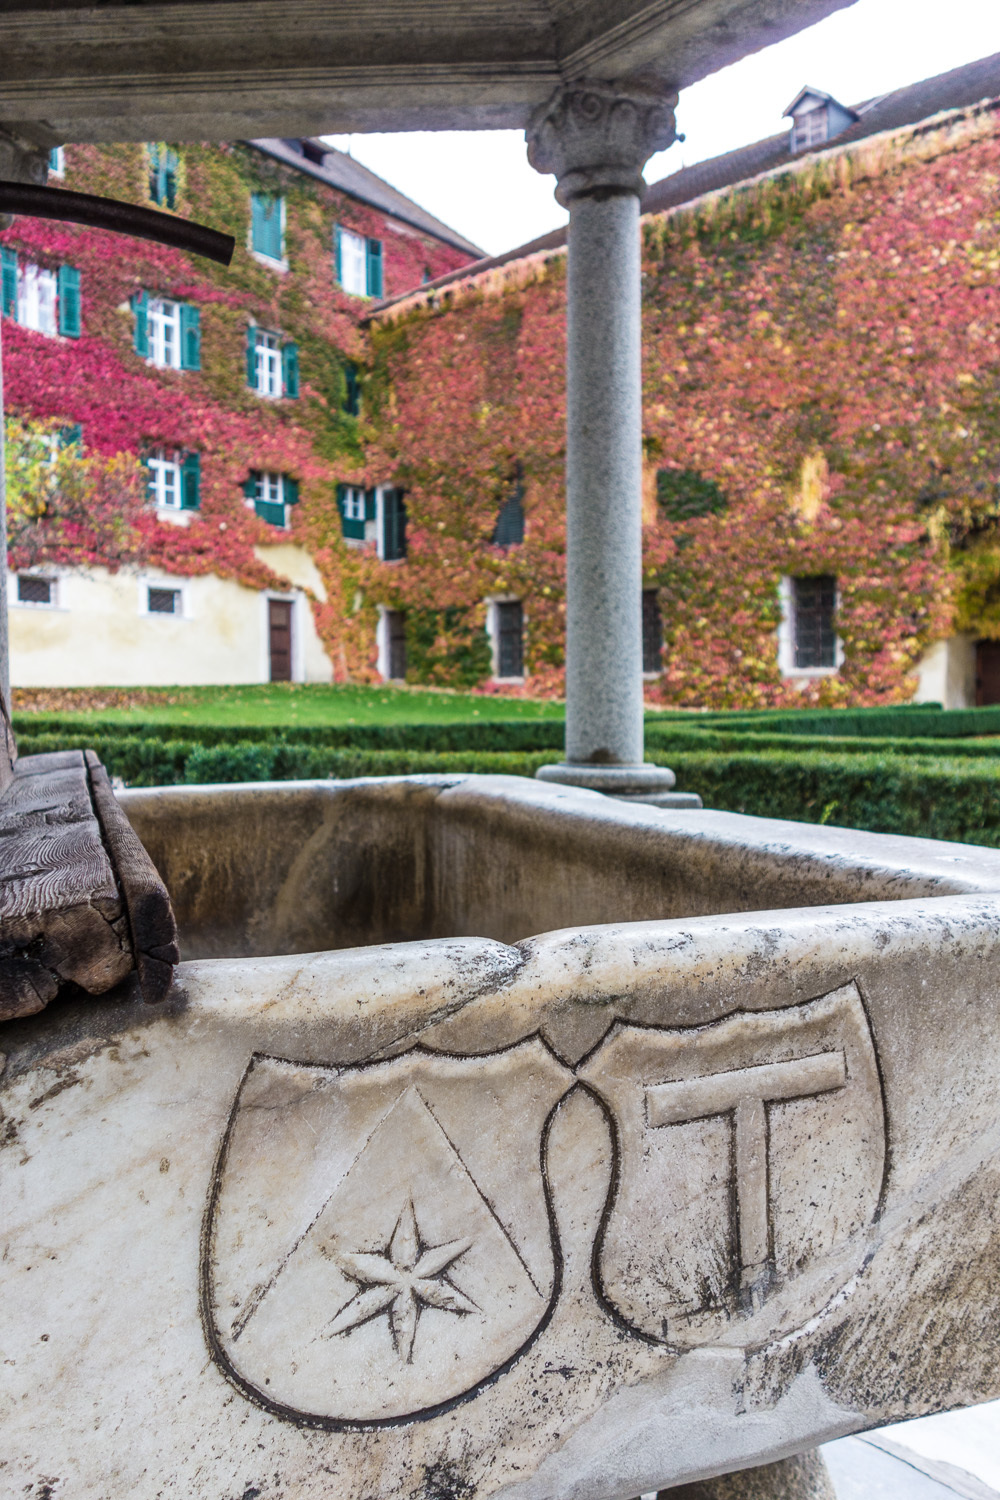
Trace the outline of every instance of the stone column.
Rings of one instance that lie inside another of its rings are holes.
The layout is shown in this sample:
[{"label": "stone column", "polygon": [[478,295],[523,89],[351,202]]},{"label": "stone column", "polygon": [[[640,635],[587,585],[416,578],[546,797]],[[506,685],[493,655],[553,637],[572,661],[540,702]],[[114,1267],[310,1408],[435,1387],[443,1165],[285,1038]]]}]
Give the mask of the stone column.
[{"label": "stone column", "polygon": [[539,171],[557,176],[556,199],[569,210],[567,313],[567,613],[566,760],[538,769],[540,779],[587,787],[662,805],[701,805],[695,796],[672,793],[673,772],[644,763],[641,598],[641,333],[639,203],[643,188],[642,167],[653,152],[668,147],[675,138],[674,96],[647,86],[622,87],[593,79],[564,85],[533,117],[527,132],[529,162]]},{"label": "stone column", "polygon": [[[2,335],[0,331],[0,693],[5,712],[9,715],[11,701],[10,690],[8,614],[7,601],[7,566],[6,511],[3,398]],[[48,171],[48,151],[34,145],[19,141],[0,130],[0,180],[30,183],[45,185]],[[0,214],[0,229],[7,229],[12,221],[11,216]]]}]

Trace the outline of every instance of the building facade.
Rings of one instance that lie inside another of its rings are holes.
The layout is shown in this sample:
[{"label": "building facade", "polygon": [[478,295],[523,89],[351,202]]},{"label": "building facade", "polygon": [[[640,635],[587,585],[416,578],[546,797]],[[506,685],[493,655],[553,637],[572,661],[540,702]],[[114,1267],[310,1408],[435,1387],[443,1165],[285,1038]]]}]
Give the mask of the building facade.
[{"label": "building facade", "polygon": [[263,140],[226,146],[66,146],[53,153],[49,174],[62,185],[174,210],[235,234],[234,264],[227,270],[159,245],[24,217],[0,236],[5,387],[8,415],[11,666],[15,685],[156,684],[332,679],[336,633],[330,633],[329,554],[344,549],[339,502],[352,487],[367,493],[386,475],[371,473],[358,381],[366,350],[359,320],[367,306],[477,259],[473,246],[344,154],[314,141]]},{"label": "building facade", "polygon": [[[320,142],[254,142],[223,148],[66,148],[62,165],[72,186],[161,202],[236,233],[242,249],[229,273],[154,247],[22,220],[3,236],[6,388],[25,461],[11,524],[12,663],[15,683],[393,680],[546,695],[562,692],[564,642],[564,234],[556,233],[499,259],[474,261],[475,249]],[[654,183],[644,200],[644,493],[643,658],[650,701],[690,706],[1000,700],[1000,56],[852,107],[808,87],[788,107],[788,132]],[[31,511],[46,486],[62,498],[48,520]]]}]

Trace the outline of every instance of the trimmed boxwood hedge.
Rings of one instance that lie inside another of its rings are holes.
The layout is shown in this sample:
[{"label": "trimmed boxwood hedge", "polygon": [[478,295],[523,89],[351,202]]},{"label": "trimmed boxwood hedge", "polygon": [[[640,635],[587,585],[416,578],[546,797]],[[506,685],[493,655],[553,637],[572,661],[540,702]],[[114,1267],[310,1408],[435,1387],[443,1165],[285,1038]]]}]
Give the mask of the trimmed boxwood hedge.
[{"label": "trimmed boxwood hedge", "polygon": [[551,752],[432,752],[413,750],[328,749],[322,746],[277,739],[237,741],[229,744],[207,745],[188,739],[163,740],[142,736],[119,735],[111,736],[80,734],[18,736],[19,754],[26,755],[76,748],[93,748],[111,775],[134,787],[176,784],[395,775],[422,773],[497,773],[533,776],[538,766],[553,758]]},{"label": "trimmed boxwood hedge", "polygon": [[135,718],[125,722],[105,718],[48,714],[15,714],[13,722],[19,745],[49,734],[79,745],[124,736],[165,742],[182,741],[211,746],[251,742],[264,744],[285,743],[331,748],[441,752],[513,752],[537,750],[563,750],[564,726],[561,720],[465,721],[447,724],[338,725],[334,726],[262,726],[162,723]]},{"label": "trimmed boxwood hedge", "polygon": [[[677,713],[653,717],[647,724],[647,758],[674,768],[680,788],[698,792],[709,808],[1000,847],[1000,741],[960,737],[1000,730],[1000,709],[947,711],[922,706],[887,710],[771,712],[750,715]],[[110,773],[131,786],[414,774],[498,773],[533,776],[538,766],[561,755],[564,728],[560,721],[466,722],[448,725],[322,726],[295,728],[165,725],[50,715],[17,715],[20,754],[88,747],[97,751]]]},{"label": "trimmed boxwood hedge", "polygon": [[1000,847],[1000,762],[994,759],[928,759],[912,756],[825,753],[820,751],[721,754],[685,750],[669,758],[681,788],[698,792],[707,807],[767,817],[831,824],[874,831]]}]

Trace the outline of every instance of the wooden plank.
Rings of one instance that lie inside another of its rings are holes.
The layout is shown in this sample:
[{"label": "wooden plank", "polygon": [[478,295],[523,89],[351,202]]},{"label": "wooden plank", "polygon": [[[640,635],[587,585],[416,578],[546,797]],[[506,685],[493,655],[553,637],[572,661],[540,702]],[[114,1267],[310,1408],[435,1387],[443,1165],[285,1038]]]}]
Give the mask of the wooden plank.
[{"label": "wooden plank", "polygon": [[101,993],[123,980],[134,968],[126,909],[91,801],[87,764],[81,751],[17,759],[11,784],[0,798],[0,1020],[31,1014],[45,1007],[67,983],[78,985],[89,993]]},{"label": "wooden plank", "polygon": [[168,892],[152,861],[113,793],[106,771],[95,753],[87,750],[86,757],[94,806],[123,895],[143,997],[148,1003],[164,999],[171,985],[173,967],[179,960],[176,924]]},{"label": "wooden plank", "polygon": [[[10,719],[2,693],[0,693],[0,796],[12,784],[14,777],[14,767],[17,757],[16,743]],[[2,402],[0,402],[0,410],[2,410]]]}]

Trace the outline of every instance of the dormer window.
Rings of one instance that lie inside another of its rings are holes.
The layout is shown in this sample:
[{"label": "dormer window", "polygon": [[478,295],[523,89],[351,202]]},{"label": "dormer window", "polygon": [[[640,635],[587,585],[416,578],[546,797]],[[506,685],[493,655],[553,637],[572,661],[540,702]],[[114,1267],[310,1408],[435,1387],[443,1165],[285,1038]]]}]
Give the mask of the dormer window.
[{"label": "dormer window", "polygon": [[817,147],[838,136],[858,119],[857,112],[842,105],[830,95],[811,88],[804,88],[784,112],[786,118],[791,117],[790,148],[791,154],[798,154]]},{"label": "dormer window", "polygon": [[794,118],[792,129],[792,152],[797,153],[820,144],[828,139],[828,112],[825,104],[804,112]]}]

